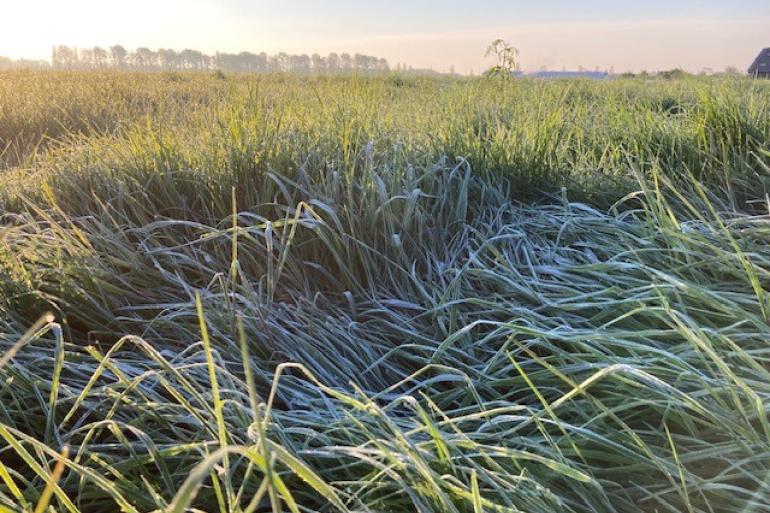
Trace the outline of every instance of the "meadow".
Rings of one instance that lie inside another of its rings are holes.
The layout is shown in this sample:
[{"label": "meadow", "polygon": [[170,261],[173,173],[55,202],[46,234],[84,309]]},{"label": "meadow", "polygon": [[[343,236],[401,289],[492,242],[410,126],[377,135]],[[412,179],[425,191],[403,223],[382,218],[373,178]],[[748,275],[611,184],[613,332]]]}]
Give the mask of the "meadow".
[{"label": "meadow", "polygon": [[737,77],[547,81],[526,79],[379,77],[15,71],[0,73],[0,512],[434,512],[623,512],[770,513],[770,82]]}]

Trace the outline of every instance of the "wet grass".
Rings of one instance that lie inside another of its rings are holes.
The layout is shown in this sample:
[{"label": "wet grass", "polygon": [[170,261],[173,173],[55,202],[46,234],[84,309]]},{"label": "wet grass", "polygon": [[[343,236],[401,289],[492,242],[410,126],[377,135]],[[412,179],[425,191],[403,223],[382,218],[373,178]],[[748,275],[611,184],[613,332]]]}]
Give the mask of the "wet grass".
[{"label": "wet grass", "polygon": [[8,84],[51,82],[37,89],[6,87],[0,98],[0,137],[12,151],[0,180],[0,349],[0,511],[188,511],[334,511],[508,512],[770,511],[770,423],[767,419],[770,259],[766,190],[770,128],[768,84],[739,80],[570,82],[332,78],[105,75],[3,74]]}]

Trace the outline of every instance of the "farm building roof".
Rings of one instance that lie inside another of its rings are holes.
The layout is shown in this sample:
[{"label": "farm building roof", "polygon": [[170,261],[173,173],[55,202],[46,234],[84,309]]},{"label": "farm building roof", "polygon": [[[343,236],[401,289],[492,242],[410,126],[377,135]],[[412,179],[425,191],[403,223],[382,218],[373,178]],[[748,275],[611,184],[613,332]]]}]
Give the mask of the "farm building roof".
[{"label": "farm building roof", "polygon": [[766,74],[770,75],[770,48],[766,48],[762,50],[748,70],[748,73],[752,75],[762,74]]}]

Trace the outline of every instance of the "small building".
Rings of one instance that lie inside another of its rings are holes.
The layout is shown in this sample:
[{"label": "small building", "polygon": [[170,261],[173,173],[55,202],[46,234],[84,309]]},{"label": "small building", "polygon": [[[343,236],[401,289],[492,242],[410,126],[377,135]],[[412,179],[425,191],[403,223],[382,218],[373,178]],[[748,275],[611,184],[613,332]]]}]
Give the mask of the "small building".
[{"label": "small building", "polygon": [[760,53],[748,70],[749,75],[764,78],[770,78],[770,48],[765,48]]}]

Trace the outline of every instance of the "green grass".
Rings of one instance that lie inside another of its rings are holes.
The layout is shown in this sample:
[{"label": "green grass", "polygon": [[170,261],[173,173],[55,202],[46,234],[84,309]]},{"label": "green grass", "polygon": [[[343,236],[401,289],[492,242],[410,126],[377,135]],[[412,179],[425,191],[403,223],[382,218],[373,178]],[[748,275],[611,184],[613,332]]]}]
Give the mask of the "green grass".
[{"label": "green grass", "polygon": [[5,151],[0,193],[0,512],[35,511],[286,511],[553,512],[770,512],[770,300],[770,219],[766,194],[770,154],[770,83],[736,79],[564,82],[381,78],[213,77],[198,75],[16,73],[0,74],[0,142]]}]

